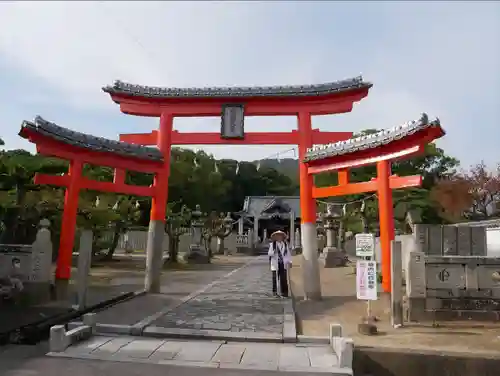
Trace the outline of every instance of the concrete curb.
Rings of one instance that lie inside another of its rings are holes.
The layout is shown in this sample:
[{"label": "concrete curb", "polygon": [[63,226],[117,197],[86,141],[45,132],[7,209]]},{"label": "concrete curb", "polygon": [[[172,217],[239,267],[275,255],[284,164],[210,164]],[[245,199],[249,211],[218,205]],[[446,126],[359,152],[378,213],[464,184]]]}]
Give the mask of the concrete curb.
[{"label": "concrete curb", "polygon": [[66,331],[64,325],[55,325],[50,328],[49,346],[51,352],[63,352],[69,347],[79,342],[89,339],[94,334],[96,326],[96,318],[95,313],[90,313],[83,315],[83,325],[70,330]]},{"label": "concrete curb", "polygon": [[352,371],[346,368],[332,367],[325,368],[315,367],[290,367],[270,366],[256,365],[258,364],[247,365],[226,363],[210,362],[185,361],[175,360],[154,360],[146,358],[117,357],[111,358],[107,355],[87,354],[79,354],[50,352],[45,355],[53,357],[71,358],[91,360],[109,361],[131,363],[153,364],[170,366],[198,368],[215,368],[231,370],[248,370],[261,371],[290,372],[308,374],[324,373],[334,376],[352,376]]},{"label": "concrete curb", "polygon": [[284,316],[283,325],[283,330],[282,335],[284,343],[297,343],[297,333],[296,324],[295,313],[292,300],[286,300],[284,304],[284,309],[283,318]]},{"label": "concrete curb", "polygon": [[302,344],[330,344],[330,338],[327,336],[313,336],[301,335],[297,335],[297,343]]},{"label": "concrete curb", "polygon": [[186,329],[168,328],[153,326],[149,326],[143,331],[142,335],[146,337],[185,339],[194,339],[217,340],[237,342],[259,342],[282,343],[283,339],[282,335],[265,332],[233,332],[229,331],[207,330]]},{"label": "concrete curb", "polygon": [[338,360],[338,364],[340,368],[349,369],[352,371],[353,363],[354,341],[350,338],[342,337],[343,330],[341,325],[337,323],[331,323],[330,326],[330,331],[329,335],[331,348],[337,356]]},{"label": "concrete curb", "polygon": [[[96,333],[117,334],[131,334],[131,330],[132,326],[130,325],[107,324],[103,324],[95,323],[94,328]],[[125,299],[119,301],[114,304],[103,306],[105,307],[95,310],[98,312],[108,308],[112,306],[120,304],[128,301],[135,298],[146,294],[146,290],[140,290],[133,292],[130,296]],[[74,329],[84,325],[82,321],[72,321],[67,324],[68,330]]]}]

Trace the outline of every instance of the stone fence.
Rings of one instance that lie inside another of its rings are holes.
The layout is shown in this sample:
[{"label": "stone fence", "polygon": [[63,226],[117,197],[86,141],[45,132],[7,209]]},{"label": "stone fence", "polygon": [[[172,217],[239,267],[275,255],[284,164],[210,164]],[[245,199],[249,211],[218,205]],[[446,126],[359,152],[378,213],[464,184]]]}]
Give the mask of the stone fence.
[{"label": "stone fence", "polygon": [[50,298],[50,285],[52,282],[52,249],[51,234],[49,228],[50,222],[45,219],[40,222],[40,227],[37,233],[34,243],[30,245],[16,245],[0,244],[0,300],[12,298],[18,296],[28,296],[31,303],[48,301]]},{"label": "stone fence", "polygon": [[[145,251],[147,246],[148,230],[132,230],[120,235],[117,247],[117,250],[121,250],[126,252],[141,251]],[[192,239],[191,238],[191,228],[186,228],[184,233],[179,238],[179,252],[183,253],[188,251],[190,247]],[[240,236],[233,232],[228,237],[224,239],[224,248],[231,250],[236,250]],[[163,247],[164,252],[168,252],[169,238],[167,232],[164,236]],[[114,232],[110,231],[104,234],[104,240],[111,241]],[[213,250],[217,249],[217,237],[212,237],[211,248]]]},{"label": "stone fence", "polygon": [[500,257],[470,256],[452,256],[430,255],[418,251],[409,253],[406,269],[407,318],[411,321],[457,319],[477,319],[499,321],[500,317]]}]

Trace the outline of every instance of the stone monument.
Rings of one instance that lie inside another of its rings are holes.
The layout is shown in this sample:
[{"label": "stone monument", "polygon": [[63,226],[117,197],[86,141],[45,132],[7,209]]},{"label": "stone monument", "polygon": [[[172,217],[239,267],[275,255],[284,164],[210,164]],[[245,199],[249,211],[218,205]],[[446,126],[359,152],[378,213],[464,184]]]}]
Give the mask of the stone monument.
[{"label": "stone monument", "polygon": [[338,224],[337,222],[339,215],[335,213],[333,205],[328,204],[326,212],[323,217],[323,224],[326,235],[326,245],[323,249],[320,259],[322,266],[326,268],[345,266],[347,261],[344,253],[338,247],[337,238]]},{"label": "stone monument", "polygon": [[50,223],[46,218],[40,221],[35,241],[30,245],[0,245],[0,298],[5,299],[12,297],[18,297],[26,300],[33,304],[38,303],[43,303],[50,300],[50,287],[52,282],[52,247],[51,234],[49,229]]},{"label": "stone monument", "polygon": [[202,238],[203,234],[202,232],[204,224],[203,216],[200,205],[196,205],[196,209],[191,213],[191,225],[192,229],[191,234],[191,243],[188,250],[186,257],[186,261],[193,263],[210,263],[209,255],[202,243]]}]

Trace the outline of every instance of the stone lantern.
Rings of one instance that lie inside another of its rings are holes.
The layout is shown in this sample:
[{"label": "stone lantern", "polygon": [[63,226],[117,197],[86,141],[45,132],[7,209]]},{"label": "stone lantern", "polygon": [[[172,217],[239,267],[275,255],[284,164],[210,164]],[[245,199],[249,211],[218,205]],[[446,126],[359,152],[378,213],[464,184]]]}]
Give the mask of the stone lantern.
[{"label": "stone lantern", "polygon": [[202,229],[204,225],[203,214],[200,205],[196,205],[195,210],[191,214],[191,226],[192,230],[191,235],[191,243],[189,248],[189,252],[188,259],[194,261],[202,262],[204,263],[209,261],[207,253],[205,249],[202,244]]},{"label": "stone lantern", "polygon": [[225,250],[224,239],[230,235],[232,231],[234,223],[230,212],[227,212],[225,216],[223,212],[216,220],[214,224],[213,223],[212,235],[217,238],[217,248],[216,253],[219,254],[223,254],[223,253],[227,255],[229,250]]},{"label": "stone lantern", "polygon": [[323,216],[324,219],[323,224],[326,235],[326,245],[323,249],[320,259],[322,265],[326,268],[345,266],[347,261],[344,252],[343,252],[337,248],[337,240],[338,238],[337,233],[339,229],[338,221],[342,216],[334,211],[334,205],[328,204],[326,212]]}]

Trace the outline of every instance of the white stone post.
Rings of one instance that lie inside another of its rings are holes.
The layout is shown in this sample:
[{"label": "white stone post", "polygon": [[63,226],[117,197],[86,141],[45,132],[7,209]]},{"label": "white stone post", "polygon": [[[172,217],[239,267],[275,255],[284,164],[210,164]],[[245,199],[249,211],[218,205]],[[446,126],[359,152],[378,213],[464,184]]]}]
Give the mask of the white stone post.
[{"label": "white stone post", "polygon": [[77,284],[78,300],[77,304],[79,309],[84,309],[87,305],[87,300],[88,282],[91,265],[92,254],[93,232],[90,230],[82,230],[81,232],[79,250],[78,264],[77,275]]},{"label": "white stone post", "polygon": [[295,214],[292,210],[290,213],[290,227],[289,234],[290,234],[289,238],[290,248],[293,250],[295,247]]},{"label": "white stone post", "polygon": [[391,323],[393,327],[399,327],[403,325],[403,303],[402,280],[402,245],[400,241],[392,240],[391,254]]},{"label": "white stone post", "polygon": [[238,235],[243,235],[244,229],[244,218],[242,217],[240,217],[238,221]]},{"label": "white stone post", "polygon": [[253,242],[254,244],[258,242],[258,238],[259,220],[260,218],[256,216],[255,218],[254,216],[254,237]]}]

